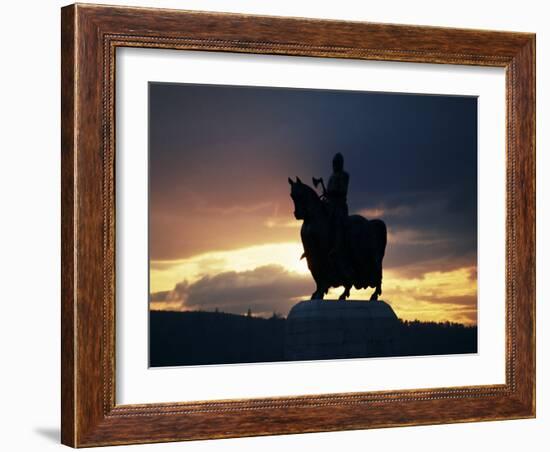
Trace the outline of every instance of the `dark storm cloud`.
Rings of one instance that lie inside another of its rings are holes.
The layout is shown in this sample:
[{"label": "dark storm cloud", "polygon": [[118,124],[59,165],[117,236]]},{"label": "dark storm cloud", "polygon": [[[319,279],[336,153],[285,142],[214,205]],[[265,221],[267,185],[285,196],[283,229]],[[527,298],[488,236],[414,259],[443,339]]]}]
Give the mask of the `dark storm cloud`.
[{"label": "dark storm cloud", "polygon": [[329,177],[333,153],[343,152],[350,177],[349,204],[350,212],[378,211],[387,224],[390,235],[385,266],[416,276],[440,264],[449,269],[462,265],[475,265],[477,212],[477,99],[470,97],[397,94],[338,91],[162,84],[150,84],[150,251],[152,260],[184,258],[212,250],[232,249],[262,243],[298,240],[298,229],[268,227],[268,218],[275,224],[293,220],[286,176],[299,176],[308,184],[312,176]]},{"label": "dark storm cloud", "polygon": [[172,293],[171,291],[161,291],[159,292],[155,292],[150,294],[150,301],[153,302],[163,302],[170,301],[170,300]]},{"label": "dark storm cloud", "polygon": [[[475,203],[465,211],[463,206],[457,207],[453,200],[453,194],[450,190],[446,195],[421,193],[414,196],[403,194],[401,202],[390,202],[386,205],[379,204],[380,217],[384,219],[388,227],[391,246],[388,246],[385,260],[386,266],[412,277],[419,276],[428,271],[436,269],[443,271],[465,266],[476,266],[477,242],[476,227],[477,223]],[[368,209],[365,213],[369,218]]]},{"label": "dark storm cloud", "polygon": [[186,281],[179,282],[171,293],[152,294],[152,301],[180,300],[183,308],[191,310],[199,309],[204,310],[212,310],[218,308],[226,312],[245,314],[249,308],[255,313],[263,313],[282,312],[286,315],[290,307],[296,302],[296,298],[303,297],[313,290],[312,283],[309,277],[289,272],[280,266],[270,265],[243,272],[225,272],[212,276],[206,276],[191,284]]}]

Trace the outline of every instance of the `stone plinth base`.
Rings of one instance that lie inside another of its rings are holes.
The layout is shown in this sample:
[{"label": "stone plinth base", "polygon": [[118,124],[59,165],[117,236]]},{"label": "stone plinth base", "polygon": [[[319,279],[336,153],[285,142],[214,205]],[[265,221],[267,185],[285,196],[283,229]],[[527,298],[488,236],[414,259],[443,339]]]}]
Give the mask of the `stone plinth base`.
[{"label": "stone plinth base", "polygon": [[310,300],[300,302],[293,306],[287,317],[285,337],[285,360],[305,360],[351,358],[391,356],[395,355],[396,343],[399,326],[399,321],[392,308],[386,303],[382,301],[353,301]]}]

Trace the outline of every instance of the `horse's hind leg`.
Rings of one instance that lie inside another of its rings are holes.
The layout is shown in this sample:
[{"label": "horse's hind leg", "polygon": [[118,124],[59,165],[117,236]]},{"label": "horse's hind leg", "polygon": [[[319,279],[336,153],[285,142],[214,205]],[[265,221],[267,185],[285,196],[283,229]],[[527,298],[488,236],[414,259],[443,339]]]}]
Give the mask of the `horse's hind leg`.
[{"label": "horse's hind leg", "polygon": [[377,267],[378,271],[377,272],[377,277],[376,279],[377,283],[374,291],[370,298],[370,301],[377,301],[379,296],[382,294],[382,270],[381,259]]},{"label": "horse's hind leg", "polygon": [[339,300],[345,300],[350,296],[350,292],[351,286],[345,286],[345,288],[344,292],[340,295]]},{"label": "horse's hind leg", "polygon": [[370,298],[370,301],[377,301],[379,296],[382,294],[381,285],[381,283],[379,283],[376,287]]}]

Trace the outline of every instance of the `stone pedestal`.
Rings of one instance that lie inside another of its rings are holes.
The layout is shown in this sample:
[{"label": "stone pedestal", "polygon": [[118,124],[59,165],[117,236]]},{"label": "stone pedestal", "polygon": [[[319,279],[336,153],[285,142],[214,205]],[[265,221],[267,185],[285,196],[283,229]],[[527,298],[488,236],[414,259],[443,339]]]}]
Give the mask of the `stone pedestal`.
[{"label": "stone pedestal", "polygon": [[396,354],[397,335],[399,330],[399,321],[392,308],[386,303],[382,301],[355,301],[310,300],[297,303],[290,311],[286,320],[285,343],[285,360],[306,360],[375,357],[392,356]]}]

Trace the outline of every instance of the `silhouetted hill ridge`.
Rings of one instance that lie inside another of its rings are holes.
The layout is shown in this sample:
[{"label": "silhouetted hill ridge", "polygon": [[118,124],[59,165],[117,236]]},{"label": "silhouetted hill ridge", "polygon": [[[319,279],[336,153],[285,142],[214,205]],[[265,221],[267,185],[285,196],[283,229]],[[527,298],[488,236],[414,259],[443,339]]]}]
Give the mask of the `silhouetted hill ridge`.
[{"label": "silhouetted hill ridge", "polygon": [[[170,366],[245,363],[285,361],[284,352],[285,318],[275,315],[270,318],[247,316],[222,312],[194,311],[177,312],[171,311],[150,311],[150,363],[151,367]],[[448,322],[400,321],[399,344],[397,352],[392,356],[410,356],[473,353],[477,353],[477,327]]]}]

